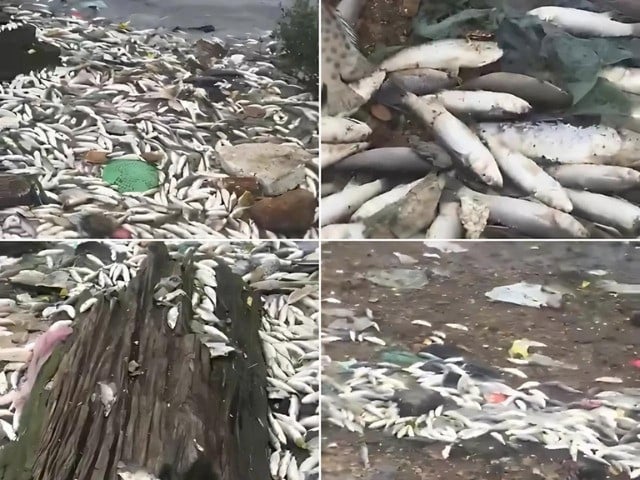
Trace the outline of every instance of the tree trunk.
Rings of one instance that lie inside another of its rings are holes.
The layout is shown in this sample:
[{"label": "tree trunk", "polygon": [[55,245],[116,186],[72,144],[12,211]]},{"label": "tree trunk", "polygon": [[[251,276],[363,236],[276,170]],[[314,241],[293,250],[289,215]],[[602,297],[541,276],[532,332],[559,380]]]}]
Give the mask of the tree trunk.
[{"label": "tree trunk", "polygon": [[[87,314],[79,314],[74,323],[74,333],[45,365],[23,414],[19,440],[7,446],[0,458],[0,478],[7,480],[115,480],[119,462],[139,467],[167,479],[187,478],[233,480],[262,480],[268,477],[268,451],[266,369],[258,332],[261,320],[261,304],[258,296],[246,290],[243,281],[221,262],[217,269],[218,295],[217,317],[230,322],[229,339],[236,348],[228,357],[211,359],[208,349],[191,330],[194,268],[190,255],[180,262],[170,259],[165,245],[157,243],[149,247],[150,254],[136,276],[117,298],[101,298]],[[163,279],[172,276],[180,278],[185,291],[176,328],[171,331],[166,320],[168,307],[157,305],[153,298],[154,289]],[[115,384],[117,396],[108,416],[101,401],[98,382]],[[53,382],[50,390],[43,389],[52,376]]]}]

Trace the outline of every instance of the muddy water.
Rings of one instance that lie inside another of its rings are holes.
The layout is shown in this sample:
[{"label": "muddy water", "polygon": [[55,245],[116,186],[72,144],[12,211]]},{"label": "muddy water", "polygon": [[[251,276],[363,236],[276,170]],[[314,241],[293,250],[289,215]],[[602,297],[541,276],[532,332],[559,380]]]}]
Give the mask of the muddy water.
[{"label": "muddy water", "polygon": [[[595,378],[615,375],[623,380],[623,387],[640,387],[640,370],[629,365],[629,361],[640,357],[640,328],[632,326],[629,318],[640,306],[640,299],[634,296],[612,295],[593,287],[602,278],[625,283],[640,283],[640,247],[624,243],[503,243],[491,242],[464,244],[468,251],[463,253],[440,253],[440,258],[423,257],[424,252],[437,253],[420,242],[403,243],[399,242],[324,243],[322,250],[322,296],[340,299],[342,307],[352,309],[360,316],[366,307],[372,309],[387,347],[366,343],[338,342],[325,345],[324,352],[334,360],[371,360],[384,348],[418,351],[431,330],[445,331],[448,342],[467,350],[470,356],[482,363],[501,367],[514,366],[505,360],[513,339],[526,338],[548,344],[541,352],[565,363],[577,365],[579,370],[522,366],[530,380],[559,380],[583,391],[598,386],[614,391],[619,386],[598,384]],[[585,468],[575,475],[575,465],[565,462],[565,453],[534,448],[528,445],[520,453],[482,441],[463,449],[454,447],[448,460],[441,458],[442,445],[428,445],[405,439],[399,440],[379,432],[368,432],[366,437],[371,465],[369,469],[362,468],[356,436],[327,425],[323,428],[323,478],[327,480],[349,480],[359,478],[375,480],[408,479],[501,479],[508,480],[614,478],[599,469],[593,472]],[[495,287],[521,281],[552,285],[568,293],[562,309],[524,307],[487,301],[484,293]],[[401,266],[394,252],[410,255],[420,263],[402,268],[419,268],[437,272],[424,289],[399,291],[374,285],[366,279],[368,270]],[[445,323],[459,323],[469,327],[468,332],[448,328]],[[409,323],[417,319],[427,320],[433,325],[432,329]],[[605,269],[606,276],[597,277],[587,272]],[[509,382],[516,387],[522,380],[515,378]]]}]

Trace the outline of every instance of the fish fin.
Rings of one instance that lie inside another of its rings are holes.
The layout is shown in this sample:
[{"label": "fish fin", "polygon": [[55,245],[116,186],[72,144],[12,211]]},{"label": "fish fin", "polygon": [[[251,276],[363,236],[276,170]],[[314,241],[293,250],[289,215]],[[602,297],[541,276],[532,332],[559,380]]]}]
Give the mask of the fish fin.
[{"label": "fish fin", "polygon": [[608,11],[604,12],[601,12],[600,15],[605,18],[610,19],[612,19],[616,13],[615,11]]},{"label": "fish fin", "polygon": [[353,28],[341,15],[336,9],[331,12],[335,18],[339,28],[342,32],[347,43],[347,47],[352,54],[350,60],[343,62],[340,68],[340,74],[345,82],[349,82],[359,80],[368,76],[376,69],[365,57],[360,51],[358,47],[358,38]]},{"label": "fish fin", "polygon": [[337,9],[333,9],[332,13],[335,17],[346,38],[352,46],[357,47],[358,45],[358,38],[356,33],[352,26],[340,13]]},{"label": "fish fin", "polygon": [[323,99],[324,108],[323,113],[327,115],[336,115],[344,113],[348,114],[355,111],[365,104],[366,100],[347,85],[340,82],[333,82],[326,84],[323,87],[326,93]]}]

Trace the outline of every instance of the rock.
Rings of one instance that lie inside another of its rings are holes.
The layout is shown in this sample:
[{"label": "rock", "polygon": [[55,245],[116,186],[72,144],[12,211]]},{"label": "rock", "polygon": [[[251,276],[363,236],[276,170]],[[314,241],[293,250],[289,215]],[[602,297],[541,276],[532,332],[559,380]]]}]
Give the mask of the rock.
[{"label": "rock", "polygon": [[420,4],[420,0],[402,0],[400,9],[402,15],[409,18],[413,18],[417,15]]},{"label": "rock", "polygon": [[247,143],[229,147],[224,147],[219,155],[222,168],[231,176],[255,176],[261,184],[265,195],[272,196],[280,195],[301,185],[305,182],[305,162],[312,158],[305,150],[297,146],[279,145],[259,143]]},{"label": "rock", "polygon": [[388,122],[391,121],[392,117],[391,111],[385,106],[381,104],[375,104],[371,106],[370,111],[371,115],[380,120],[384,122]]},{"label": "rock", "polygon": [[107,154],[108,152],[96,150],[90,150],[86,152],[84,158],[85,162],[92,164],[96,164],[98,165],[106,163],[108,159]]},{"label": "rock", "polygon": [[440,393],[434,391],[426,392],[422,390],[418,391],[412,390],[403,390],[395,393],[393,399],[398,405],[400,416],[419,416],[435,409],[446,402],[444,398]]},{"label": "rock", "polygon": [[215,41],[211,41],[203,39],[200,39],[195,42],[195,55],[199,62],[208,67],[212,66],[212,59],[218,59],[222,58],[227,54],[228,50],[223,43]]},{"label": "rock", "polygon": [[262,189],[257,177],[234,177],[222,178],[217,182],[219,187],[235,193],[238,197],[242,196],[246,192],[250,192],[255,197],[262,196]]},{"label": "rock", "polygon": [[119,227],[119,223],[110,217],[102,214],[94,213],[87,213],[80,220],[80,227],[88,236],[88,238],[111,238],[113,235]]},{"label": "rock", "polygon": [[150,163],[159,163],[164,157],[164,153],[160,151],[152,151],[148,152],[141,153],[141,157],[146,161]]},{"label": "rock", "polygon": [[36,205],[41,204],[38,193],[33,180],[30,176],[17,174],[0,174],[0,208],[9,208],[17,206],[30,205]]},{"label": "rock", "polygon": [[78,188],[73,188],[62,191],[59,196],[59,200],[65,209],[70,209],[74,207],[90,201],[92,197],[89,193],[82,189]]},{"label": "rock", "polygon": [[19,25],[17,28],[0,31],[0,45],[5,53],[2,64],[0,67],[0,81],[10,81],[20,74],[26,74],[32,71],[38,71],[46,67],[61,65],[60,54],[60,49],[56,46],[38,41],[36,37],[36,29],[34,25]]},{"label": "rock", "polygon": [[266,109],[260,106],[256,105],[247,105],[244,109],[244,113],[247,117],[256,118],[260,118],[264,117],[266,113]]},{"label": "rock", "polygon": [[249,210],[250,216],[258,226],[259,228],[287,235],[297,235],[304,234],[312,225],[314,221],[317,201],[313,194],[306,190],[298,189],[286,193],[277,197],[269,198],[264,198],[256,202]]}]

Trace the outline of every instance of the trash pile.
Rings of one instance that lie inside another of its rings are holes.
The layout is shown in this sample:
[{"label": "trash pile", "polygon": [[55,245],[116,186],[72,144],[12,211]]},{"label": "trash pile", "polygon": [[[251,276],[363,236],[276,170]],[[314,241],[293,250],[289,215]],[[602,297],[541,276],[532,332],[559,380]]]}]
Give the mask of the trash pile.
[{"label": "trash pile", "polygon": [[286,236],[313,237],[318,183],[317,160],[317,101],[274,65],[276,45],[267,38],[221,40],[214,38],[191,40],[184,36],[152,30],[134,31],[126,23],[115,25],[99,19],[91,21],[51,14],[45,5],[1,6],[0,19],[6,19],[0,34],[0,45],[15,45],[14,37],[27,30],[49,51],[23,41],[26,56],[44,60],[31,72],[18,69],[0,85],[0,127],[4,135],[0,145],[0,222],[2,238],[250,238]]},{"label": "trash pile", "polygon": [[[637,159],[640,143],[637,113],[640,102],[640,69],[638,13],[616,1],[617,17],[599,11],[608,7],[600,2],[580,1],[580,9],[566,8],[571,2],[537,8],[539,2],[524,1],[495,6],[490,1],[459,12],[457,3],[425,2],[413,14],[412,41],[416,45],[402,45],[376,50],[367,60],[353,47],[349,32],[334,35],[322,53],[324,64],[330,65],[334,56],[344,54],[338,77],[322,79],[327,88],[322,120],[322,215],[320,221],[325,238],[523,238],[634,238],[640,233],[640,173]],[[329,7],[323,10],[323,29],[337,29]],[[351,4],[344,2],[345,20],[355,26],[358,18]],[[392,137],[394,146],[384,146],[385,135]],[[401,124],[395,136],[389,133],[395,124]]]},{"label": "trash pile", "polygon": [[[440,253],[467,252],[462,246],[451,243],[426,241],[433,267],[425,267],[414,244],[400,253],[373,243],[352,261],[353,271],[342,271],[342,259],[355,253],[333,251],[335,258],[322,257],[329,270],[322,273],[329,290],[322,292],[322,421],[362,436],[361,467],[370,468],[366,443],[381,443],[374,463],[377,469],[395,455],[396,463],[413,461],[411,455],[435,455],[432,448],[425,454],[419,443],[437,446],[448,467],[453,467],[458,477],[477,458],[482,469],[492,463],[520,464],[523,458],[545,463],[547,459],[538,447],[559,452],[548,456],[554,466],[565,456],[585,468],[595,465],[606,475],[636,478],[640,475],[640,390],[636,381],[640,361],[637,357],[638,314],[634,312],[626,319],[610,313],[614,305],[625,311],[639,290],[636,283],[619,283],[611,278],[617,255],[630,265],[639,258],[623,248],[611,249],[595,271],[593,259],[582,247],[572,253],[583,259],[547,270],[562,252],[551,248],[519,258],[527,261],[498,262],[498,251],[513,258],[515,249],[478,248],[476,256],[468,254],[458,261],[440,262]],[[473,270],[473,275],[455,275],[435,282],[434,275],[443,264],[452,271]],[[540,284],[524,280],[502,284],[500,279],[527,276],[540,279],[541,272],[552,277],[551,283]],[[384,442],[385,437],[417,442],[416,451],[403,443]],[[616,272],[620,280],[635,277],[633,267]],[[357,293],[339,279],[345,276],[358,284]],[[327,439],[353,439],[352,435],[327,434]],[[343,465],[354,465],[354,460],[347,457]],[[386,270],[371,268],[391,264]],[[557,281],[566,278],[572,287]],[[393,266],[392,254],[401,266]],[[487,268],[487,262],[501,265]],[[595,302],[606,306],[594,309]]]},{"label": "trash pile", "polygon": [[[603,464],[614,474],[625,472],[633,479],[638,475],[640,467],[638,463],[640,420],[636,415],[640,405],[640,389],[632,387],[586,393],[562,382],[530,379],[524,367],[488,367],[470,358],[467,352],[446,343],[446,333],[433,331],[428,338],[433,342],[416,355],[406,352],[384,351],[381,362],[366,362],[362,361],[334,362],[327,356],[323,357],[323,387],[322,402],[323,420],[351,431],[361,433],[368,429],[382,430],[399,438],[405,437],[443,445],[442,456],[447,459],[452,449],[473,439],[482,438],[518,449],[530,442],[543,445],[548,449],[563,449],[568,451],[574,461],[585,459]],[[516,358],[531,347],[545,347],[543,343],[521,339],[509,350],[514,364],[573,369],[577,368],[541,354],[532,354],[529,359]],[[602,377],[594,380],[606,384],[623,383],[620,378]],[[326,335],[324,341],[335,341],[336,337]]]},{"label": "trash pile", "polygon": [[[218,301],[215,269],[217,262],[224,261],[253,288],[259,291],[264,302],[261,336],[268,371],[269,425],[271,452],[270,466],[273,479],[318,478],[319,463],[318,440],[319,416],[318,370],[319,366],[318,323],[318,252],[306,245],[292,242],[220,243],[168,243],[170,255],[177,260],[193,253],[196,267],[193,298],[194,324],[199,325],[197,333],[214,358],[228,355],[235,347],[227,342],[228,326],[214,315]],[[75,327],[74,320],[97,305],[97,294],[102,293],[115,300],[118,293],[128,285],[147,255],[146,247],[136,242],[80,242],[75,245],[55,243],[47,244],[19,257],[0,256],[0,288],[2,292],[0,303],[0,366],[0,424],[4,438],[0,443],[15,440],[21,412],[38,370],[56,345],[65,339]],[[154,300],[167,307],[168,326],[174,329],[182,298],[180,286],[171,277],[157,286]]]}]

